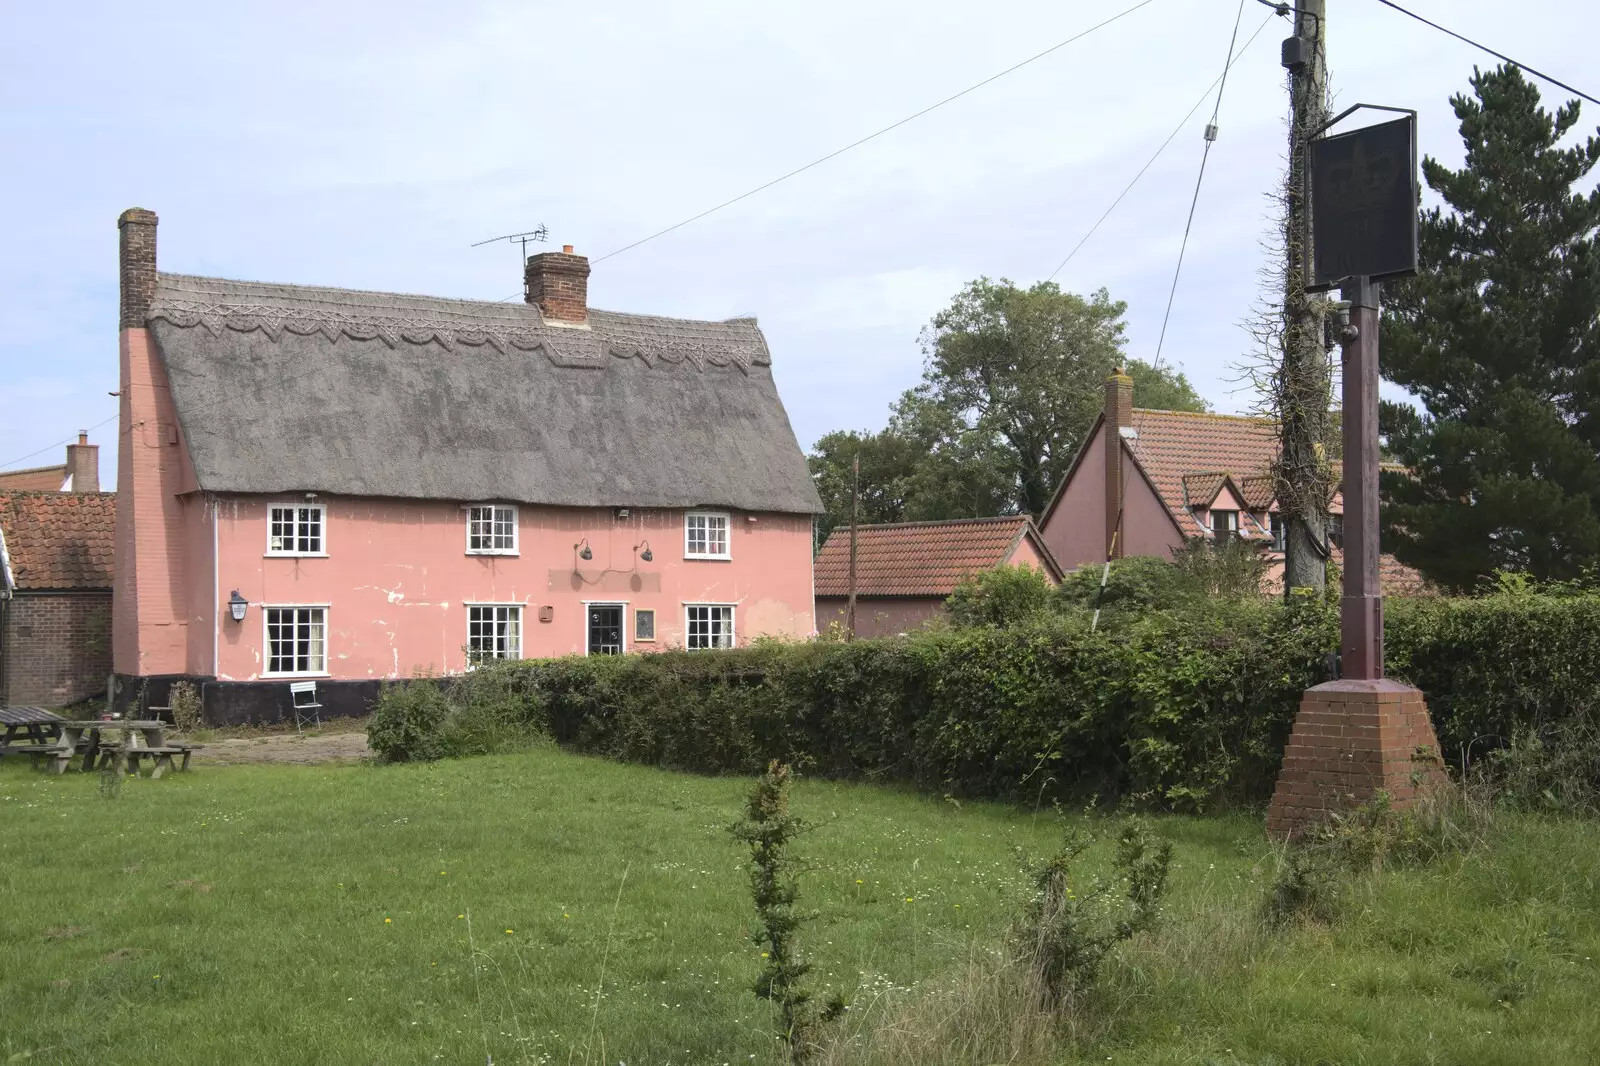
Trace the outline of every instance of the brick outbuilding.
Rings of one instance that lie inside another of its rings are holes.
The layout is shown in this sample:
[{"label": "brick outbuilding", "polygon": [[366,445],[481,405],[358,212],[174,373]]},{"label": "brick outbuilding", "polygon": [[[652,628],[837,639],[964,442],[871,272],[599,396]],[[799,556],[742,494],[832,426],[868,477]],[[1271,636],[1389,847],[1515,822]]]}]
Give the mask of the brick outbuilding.
[{"label": "brick outbuilding", "polygon": [[111,493],[90,492],[0,491],[0,704],[61,706],[104,692],[111,665],[112,576],[116,497]]}]

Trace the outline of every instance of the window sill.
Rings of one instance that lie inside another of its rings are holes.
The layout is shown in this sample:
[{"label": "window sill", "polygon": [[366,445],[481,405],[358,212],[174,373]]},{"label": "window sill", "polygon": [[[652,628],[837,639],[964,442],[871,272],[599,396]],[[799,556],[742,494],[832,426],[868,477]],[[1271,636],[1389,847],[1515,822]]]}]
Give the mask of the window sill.
[{"label": "window sill", "polygon": [[469,556],[518,557],[521,553],[517,550],[487,550],[483,549],[477,550],[471,549],[467,549],[465,554]]},{"label": "window sill", "polygon": [[657,643],[656,638],[636,638],[633,639],[635,644],[647,643],[650,644]]},{"label": "window sill", "polygon": [[277,552],[269,551],[264,554],[263,558],[324,558],[329,557],[327,552]]},{"label": "window sill", "polygon": [[293,673],[264,673],[257,676],[259,680],[289,680],[312,679],[331,679],[331,673],[325,672]]},{"label": "window sill", "polygon": [[711,555],[713,554],[687,554],[683,557],[685,561],[731,561],[731,554]]}]

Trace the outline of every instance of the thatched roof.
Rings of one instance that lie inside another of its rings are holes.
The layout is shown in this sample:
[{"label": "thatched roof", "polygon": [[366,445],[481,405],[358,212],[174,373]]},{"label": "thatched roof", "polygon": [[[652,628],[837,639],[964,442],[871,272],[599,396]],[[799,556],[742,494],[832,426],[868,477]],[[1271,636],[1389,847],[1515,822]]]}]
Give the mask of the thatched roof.
[{"label": "thatched roof", "polygon": [[768,349],[754,319],[700,322],[590,310],[586,328],[547,324],[532,306],[160,274],[149,323],[166,367],[199,484],[206,491],[252,493],[303,491],[386,497],[506,501],[573,506],[718,506],[755,511],[819,513],[821,504],[772,379]]}]

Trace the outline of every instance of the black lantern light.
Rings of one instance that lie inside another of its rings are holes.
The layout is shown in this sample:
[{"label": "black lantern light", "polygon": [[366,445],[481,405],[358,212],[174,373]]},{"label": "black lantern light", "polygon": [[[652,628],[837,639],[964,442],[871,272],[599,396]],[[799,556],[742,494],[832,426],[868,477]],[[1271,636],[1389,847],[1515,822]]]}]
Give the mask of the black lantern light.
[{"label": "black lantern light", "polygon": [[234,622],[242,622],[245,616],[249,601],[242,597],[238,590],[233,590],[228,603],[230,614]]},{"label": "black lantern light", "polygon": [[653,555],[648,540],[643,540],[640,545],[636,545],[635,550],[643,561],[648,562],[652,561]]},{"label": "black lantern light", "polygon": [[592,559],[593,555],[587,538],[583,538],[579,543],[574,545],[575,550],[579,558],[586,561]]}]

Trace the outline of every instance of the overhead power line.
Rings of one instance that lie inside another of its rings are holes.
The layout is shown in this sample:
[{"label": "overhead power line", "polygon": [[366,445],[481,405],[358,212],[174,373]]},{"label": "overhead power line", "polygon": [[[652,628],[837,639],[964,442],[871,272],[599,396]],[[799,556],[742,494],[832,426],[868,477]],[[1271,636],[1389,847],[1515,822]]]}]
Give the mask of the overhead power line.
[{"label": "overhead power line", "polygon": [[[0,464],[0,473],[8,468],[32,458],[76,442],[78,437],[74,436],[65,439],[54,444],[48,445],[35,451]],[[109,417],[89,427],[82,432],[91,432],[117,419],[118,415],[114,414]]]},{"label": "overhead power line", "polygon": [[1506,62],[1512,64],[1592,103],[1600,104],[1599,99],[1529,65],[1513,59],[1505,54],[1447,28],[1403,7],[1392,0],[1377,0],[1382,4]]},{"label": "overhead power line", "polygon": [[[1046,280],[1054,280],[1071,261],[1157,160],[1209,97],[1213,88],[1218,88],[1226,76],[1226,68],[1222,75],[1212,81],[1156,150],[1085,234],[1049,275]],[[1237,63],[1273,17],[1269,14],[1233,56],[1228,68]]]},{"label": "overhead power line", "polygon": [[1201,161],[1176,264],[1153,363],[1154,368],[1159,369],[1165,336],[1168,326],[1185,253],[1201,189],[1207,161],[1218,132],[1218,120],[1228,71],[1232,64],[1238,29],[1246,0],[1240,0],[1223,70],[1219,80],[1218,90],[1211,120],[1205,131],[1205,142]]},{"label": "overhead power line", "polygon": [[1141,0],[1122,11],[1058,43],[908,116],[719,204],[597,258],[593,262],[597,263],[640,246],[711,215],[794,177],[905,125],[1065,47],[1129,15],[1155,0]]}]

